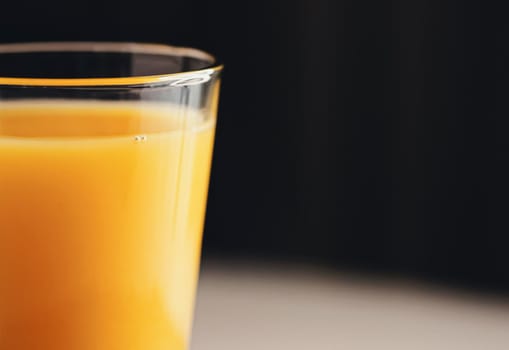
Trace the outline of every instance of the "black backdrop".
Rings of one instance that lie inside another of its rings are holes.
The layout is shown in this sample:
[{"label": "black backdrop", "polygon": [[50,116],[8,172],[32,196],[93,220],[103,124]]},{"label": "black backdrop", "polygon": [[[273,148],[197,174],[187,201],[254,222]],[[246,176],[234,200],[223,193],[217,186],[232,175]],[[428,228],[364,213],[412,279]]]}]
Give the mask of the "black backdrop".
[{"label": "black backdrop", "polygon": [[508,31],[502,6],[494,7],[487,2],[407,0],[381,1],[327,0],[195,1],[144,1],[132,2],[76,3],[72,1],[55,6],[43,1],[27,5],[13,2],[1,4],[0,42],[55,40],[149,41],[199,47],[217,54],[226,63],[205,238],[205,253],[212,255],[284,258],[322,262],[333,266],[403,273],[473,286],[509,290],[509,273],[507,196],[508,128]]}]

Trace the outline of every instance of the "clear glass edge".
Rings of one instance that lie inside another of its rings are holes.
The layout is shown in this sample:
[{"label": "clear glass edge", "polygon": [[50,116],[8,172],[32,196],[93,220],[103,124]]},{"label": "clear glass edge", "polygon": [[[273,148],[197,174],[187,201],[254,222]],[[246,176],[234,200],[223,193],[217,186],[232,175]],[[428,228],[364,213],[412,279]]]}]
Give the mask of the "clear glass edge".
[{"label": "clear glass edge", "polygon": [[223,70],[223,64],[219,62],[216,57],[204,51],[194,48],[174,46],[165,44],[126,42],[29,42],[25,43],[14,43],[0,44],[0,54],[9,53],[66,51],[111,52],[124,52],[156,54],[193,57],[206,61],[210,61],[210,65],[201,69],[158,75],[152,75],[128,77],[100,78],[30,78],[6,77],[0,76],[0,87],[39,87],[46,88],[50,87],[59,88],[106,88],[110,87],[127,88],[148,87],[165,85],[178,87],[205,83]]}]

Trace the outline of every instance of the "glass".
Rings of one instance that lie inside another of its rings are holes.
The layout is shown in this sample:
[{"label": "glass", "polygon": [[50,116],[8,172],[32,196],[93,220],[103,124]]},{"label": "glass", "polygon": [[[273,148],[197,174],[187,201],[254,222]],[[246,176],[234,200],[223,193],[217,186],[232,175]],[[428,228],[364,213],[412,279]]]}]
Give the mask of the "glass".
[{"label": "glass", "polygon": [[151,44],[107,43],[31,43],[0,45],[0,349],[23,350],[182,350],[188,348],[198,270],[222,66],[211,56],[199,50]]}]

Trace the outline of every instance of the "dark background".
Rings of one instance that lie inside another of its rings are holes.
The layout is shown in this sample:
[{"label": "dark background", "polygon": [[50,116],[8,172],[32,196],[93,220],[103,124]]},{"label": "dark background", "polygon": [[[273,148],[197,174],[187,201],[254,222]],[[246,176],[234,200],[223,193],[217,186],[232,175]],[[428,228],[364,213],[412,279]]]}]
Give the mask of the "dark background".
[{"label": "dark background", "polygon": [[259,259],[284,259],[325,264],[331,267],[419,277],[461,286],[509,292],[508,215],[508,72],[509,40],[504,8],[487,2],[406,0],[384,1],[327,0],[195,1],[147,1],[104,2],[99,4],[69,1],[63,4],[10,2],[1,3],[0,42],[63,40],[132,41],[157,42],[198,47],[218,55],[226,65],[224,77],[205,238],[205,256],[244,257]]}]

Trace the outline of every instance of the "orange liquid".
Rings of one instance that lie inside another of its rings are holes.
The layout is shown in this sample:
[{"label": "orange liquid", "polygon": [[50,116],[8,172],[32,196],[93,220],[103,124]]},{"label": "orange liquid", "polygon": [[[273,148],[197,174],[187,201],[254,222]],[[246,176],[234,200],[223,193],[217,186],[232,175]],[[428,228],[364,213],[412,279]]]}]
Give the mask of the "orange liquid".
[{"label": "orange liquid", "polygon": [[205,121],[198,113],[152,104],[92,102],[25,102],[0,102],[0,350],[182,350],[187,348],[194,302],[214,131],[213,120]]}]

